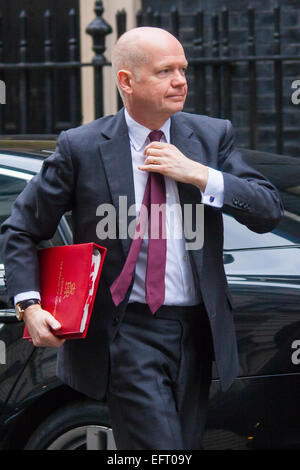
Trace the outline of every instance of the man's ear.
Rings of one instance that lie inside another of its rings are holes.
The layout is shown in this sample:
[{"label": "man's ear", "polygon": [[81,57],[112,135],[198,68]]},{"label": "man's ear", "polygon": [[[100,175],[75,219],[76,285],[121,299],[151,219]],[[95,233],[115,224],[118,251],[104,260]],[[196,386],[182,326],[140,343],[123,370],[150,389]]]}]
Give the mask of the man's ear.
[{"label": "man's ear", "polygon": [[132,82],[133,76],[131,72],[127,70],[123,69],[121,70],[119,70],[117,76],[120,89],[123,93],[128,94],[132,94]]}]

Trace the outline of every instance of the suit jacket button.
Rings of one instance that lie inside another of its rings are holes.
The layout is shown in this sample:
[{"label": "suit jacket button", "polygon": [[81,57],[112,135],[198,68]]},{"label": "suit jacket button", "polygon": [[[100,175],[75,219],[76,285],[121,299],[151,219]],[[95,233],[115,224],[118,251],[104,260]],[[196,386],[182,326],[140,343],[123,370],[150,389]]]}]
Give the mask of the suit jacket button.
[{"label": "suit jacket button", "polygon": [[113,325],[116,326],[117,325],[119,321],[119,317],[117,316],[113,318]]}]

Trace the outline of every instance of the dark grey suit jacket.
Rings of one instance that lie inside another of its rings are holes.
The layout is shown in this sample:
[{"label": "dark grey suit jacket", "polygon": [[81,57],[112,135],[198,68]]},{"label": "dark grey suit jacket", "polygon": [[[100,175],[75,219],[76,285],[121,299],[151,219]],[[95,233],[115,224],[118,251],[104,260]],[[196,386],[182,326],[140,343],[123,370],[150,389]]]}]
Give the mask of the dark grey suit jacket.
[{"label": "dark grey suit jacket", "polygon": [[[100,219],[96,214],[97,207],[104,203],[113,203],[119,213],[119,196],[127,196],[128,207],[135,202],[130,144],[123,109],[115,115],[106,117],[60,134],[55,152],[45,160],[41,171],[27,186],[15,202],[10,216],[2,226],[7,281],[10,297],[24,291],[39,290],[39,276],[36,252],[36,242],[52,238],[62,214],[72,208],[74,243],[96,242],[108,248],[87,339],[66,341],[58,353],[57,374],[61,379],[72,387],[94,398],[102,399],[105,394],[109,369],[109,343],[116,333],[122,320],[130,292],[119,306],[115,308],[108,288],[121,271],[130,247],[130,239],[112,239],[98,240],[96,233],[96,226]],[[190,251],[195,281],[200,288],[210,322],[213,339],[215,358],[223,390],[228,388],[238,373],[238,357],[230,294],[227,284],[223,264],[223,228],[222,211],[229,213],[250,229],[259,233],[268,232],[278,224],[282,215],[282,206],[278,192],[264,177],[244,162],[240,153],[234,149],[232,127],[229,121],[185,113],[178,113],[171,118],[171,142],[188,157],[223,172],[224,180],[224,206],[220,209],[205,206],[204,223],[204,248]],[[181,204],[201,202],[201,192],[190,184],[177,183]]]}]

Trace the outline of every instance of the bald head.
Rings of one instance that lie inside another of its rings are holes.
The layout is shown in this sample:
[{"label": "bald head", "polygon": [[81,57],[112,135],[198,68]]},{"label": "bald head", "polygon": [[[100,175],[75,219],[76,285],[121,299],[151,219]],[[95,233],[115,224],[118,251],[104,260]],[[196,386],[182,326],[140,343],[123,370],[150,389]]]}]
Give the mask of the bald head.
[{"label": "bald head", "polygon": [[150,129],[158,129],[173,114],[183,109],[187,91],[187,84],[185,74],[187,66],[187,62],[183,48],[179,41],[170,33],[160,28],[147,27],[133,28],[121,36],[113,49],[112,62],[116,78],[117,85],[121,94],[125,107],[133,119]]},{"label": "bald head", "polygon": [[156,45],[160,45],[167,41],[175,42],[180,44],[174,36],[168,32],[160,28],[148,27],[138,27],[140,28],[135,28],[126,32],[119,38],[112,51],[112,64],[115,75],[122,69],[130,70],[135,76],[138,81],[138,71],[141,66],[148,63],[151,58],[151,50]]}]

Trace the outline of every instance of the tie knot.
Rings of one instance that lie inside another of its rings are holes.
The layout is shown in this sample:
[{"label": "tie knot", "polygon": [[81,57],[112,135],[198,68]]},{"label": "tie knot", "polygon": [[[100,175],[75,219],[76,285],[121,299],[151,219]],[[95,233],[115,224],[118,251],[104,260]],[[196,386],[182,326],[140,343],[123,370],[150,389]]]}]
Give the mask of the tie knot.
[{"label": "tie knot", "polygon": [[148,138],[149,136],[150,142],[156,141],[160,141],[161,137],[163,136],[163,132],[159,130],[155,130],[150,132]]}]

